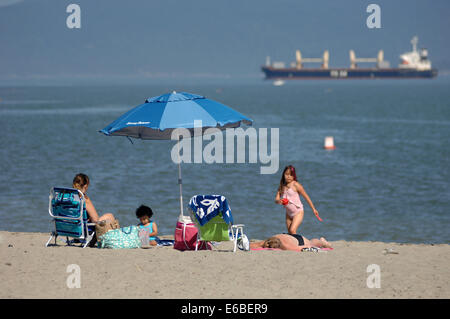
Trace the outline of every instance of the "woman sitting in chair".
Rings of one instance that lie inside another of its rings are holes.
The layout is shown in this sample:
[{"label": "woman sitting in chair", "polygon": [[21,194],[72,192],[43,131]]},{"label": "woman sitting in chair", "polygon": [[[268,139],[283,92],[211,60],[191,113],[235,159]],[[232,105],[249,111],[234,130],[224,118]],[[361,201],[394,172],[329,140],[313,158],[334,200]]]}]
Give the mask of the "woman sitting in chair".
[{"label": "woman sitting in chair", "polygon": [[87,213],[89,222],[96,223],[100,221],[106,220],[110,220],[112,221],[116,219],[113,214],[109,213],[99,216],[95,208],[90,199],[86,194],[89,186],[89,178],[87,175],[80,173],[75,176],[73,180],[73,188],[80,190],[83,194],[85,198],[86,208]]}]

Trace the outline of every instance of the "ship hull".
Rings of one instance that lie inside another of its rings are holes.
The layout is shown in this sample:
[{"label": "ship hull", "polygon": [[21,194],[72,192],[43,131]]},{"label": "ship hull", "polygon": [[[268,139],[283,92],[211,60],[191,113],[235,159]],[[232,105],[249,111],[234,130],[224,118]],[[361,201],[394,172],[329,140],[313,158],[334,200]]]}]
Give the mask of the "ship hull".
[{"label": "ship hull", "polygon": [[267,79],[299,80],[300,79],[370,79],[389,78],[393,79],[424,78],[433,78],[437,76],[437,69],[425,70],[421,70],[397,68],[382,69],[370,68],[364,68],[350,69],[346,68],[324,69],[307,69],[285,68],[272,68],[274,67],[263,66],[262,69]]}]

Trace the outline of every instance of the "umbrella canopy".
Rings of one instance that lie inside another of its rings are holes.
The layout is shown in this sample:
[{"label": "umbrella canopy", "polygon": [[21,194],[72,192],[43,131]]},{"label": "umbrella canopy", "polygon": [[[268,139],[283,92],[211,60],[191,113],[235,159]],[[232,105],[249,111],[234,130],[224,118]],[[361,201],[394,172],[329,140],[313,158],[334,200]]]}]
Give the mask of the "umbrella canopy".
[{"label": "umbrella canopy", "polygon": [[[145,103],[134,108],[124,114],[103,129],[98,131],[108,136],[123,136],[143,139],[166,140],[170,140],[172,131],[178,128],[184,128],[190,130],[193,137],[192,132],[195,128],[194,121],[202,120],[202,131],[212,127],[223,130],[227,128],[238,127],[242,124],[251,125],[253,121],[238,112],[227,106],[199,95],[184,92],[178,93],[174,92],[155,97],[148,98]],[[178,180],[180,191],[180,215],[183,215],[182,183],[180,162],[178,162]]]},{"label": "umbrella canopy", "polygon": [[100,131],[106,135],[121,136],[125,136],[143,139],[171,139],[171,134],[174,129],[183,128],[194,130],[194,120],[201,120],[203,130],[212,127],[223,129],[231,127],[238,127],[243,123],[251,126],[253,121],[238,112],[227,106],[215,101],[207,99],[203,96],[193,94],[184,92],[180,93],[174,92],[155,97],[149,98],[142,104],[134,108],[123,115]]}]

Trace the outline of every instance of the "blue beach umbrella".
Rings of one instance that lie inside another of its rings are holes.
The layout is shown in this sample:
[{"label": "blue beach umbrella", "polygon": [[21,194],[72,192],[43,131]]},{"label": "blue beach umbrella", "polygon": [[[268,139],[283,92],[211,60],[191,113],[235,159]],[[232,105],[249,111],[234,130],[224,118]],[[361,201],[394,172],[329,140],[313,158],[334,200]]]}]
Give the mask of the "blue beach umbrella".
[{"label": "blue beach umbrella", "polygon": [[[184,92],[178,93],[175,92],[149,98],[142,104],[137,106],[124,114],[103,129],[98,131],[108,136],[125,136],[129,138],[134,138],[156,140],[170,140],[173,130],[180,128],[184,128],[190,130],[193,137],[194,121],[202,121],[202,132],[208,128],[217,128],[221,130],[238,127],[242,124],[249,125],[254,121],[227,106],[199,95]],[[181,166],[179,161],[178,166],[179,177],[178,181],[180,190],[180,212],[183,216],[182,184],[181,175]]]}]

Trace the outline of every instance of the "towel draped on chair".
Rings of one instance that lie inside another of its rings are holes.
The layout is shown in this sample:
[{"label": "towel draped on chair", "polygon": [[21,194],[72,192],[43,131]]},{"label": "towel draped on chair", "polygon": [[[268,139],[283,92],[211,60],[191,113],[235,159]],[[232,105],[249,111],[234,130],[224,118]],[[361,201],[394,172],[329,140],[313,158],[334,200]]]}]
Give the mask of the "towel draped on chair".
[{"label": "towel draped on chair", "polygon": [[220,213],[222,213],[222,217],[227,224],[233,224],[233,219],[231,213],[231,209],[228,204],[227,200],[224,196],[218,195],[197,195],[192,197],[189,203],[189,206],[194,213],[195,216],[201,226],[205,225],[209,221]]}]

